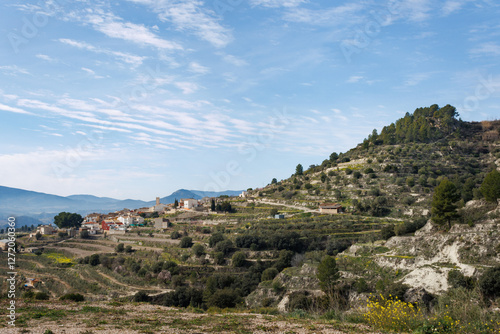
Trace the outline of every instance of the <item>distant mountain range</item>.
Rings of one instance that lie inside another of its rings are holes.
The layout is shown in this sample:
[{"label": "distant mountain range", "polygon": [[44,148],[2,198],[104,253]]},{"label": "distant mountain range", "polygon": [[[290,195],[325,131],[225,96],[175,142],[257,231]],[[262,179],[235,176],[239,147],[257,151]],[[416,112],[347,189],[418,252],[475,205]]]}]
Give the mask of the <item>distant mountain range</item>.
[{"label": "distant mountain range", "polygon": [[[0,186],[0,226],[5,225],[8,216],[13,215],[17,217],[18,222],[18,226],[52,222],[52,218],[61,211],[74,212],[84,215],[94,212],[106,213],[126,208],[133,209],[155,205],[155,200],[150,201],[132,200],[133,199],[120,200],[107,197],[98,197],[90,195],[73,195],[65,197],[38,192],[8,187]],[[239,195],[242,191],[236,191],[208,192],[193,190],[179,189],[168,196],[161,198],[160,201],[165,204],[173,203],[175,199],[188,198],[200,199],[204,197],[217,197],[223,195],[234,196]]]}]

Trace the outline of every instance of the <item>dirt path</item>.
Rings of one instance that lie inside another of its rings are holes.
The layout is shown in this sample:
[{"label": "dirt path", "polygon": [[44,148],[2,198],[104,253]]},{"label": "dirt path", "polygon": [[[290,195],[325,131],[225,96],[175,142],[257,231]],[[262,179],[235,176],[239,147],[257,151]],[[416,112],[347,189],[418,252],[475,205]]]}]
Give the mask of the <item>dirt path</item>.
[{"label": "dirt path", "polygon": [[132,295],[136,293],[136,292],[140,290],[144,291],[153,290],[157,291],[156,295],[157,294],[159,294],[173,291],[175,290],[169,289],[163,289],[156,287],[143,287],[135,286],[123,283],[119,281],[113,277],[100,271],[97,271],[98,274],[104,277],[112,282],[116,284],[127,288],[128,289],[133,289],[138,290],[131,293]]}]

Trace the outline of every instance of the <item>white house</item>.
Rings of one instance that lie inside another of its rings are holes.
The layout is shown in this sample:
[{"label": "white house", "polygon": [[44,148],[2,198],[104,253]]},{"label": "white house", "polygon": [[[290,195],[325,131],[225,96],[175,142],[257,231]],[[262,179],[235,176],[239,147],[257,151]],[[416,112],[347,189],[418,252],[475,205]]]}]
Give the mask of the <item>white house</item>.
[{"label": "white house", "polygon": [[118,216],[118,221],[119,221],[125,225],[129,225],[134,223],[134,218],[131,216],[120,216],[119,218]]},{"label": "white house", "polygon": [[187,210],[192,209],[198,206],[198,200],[192,199],[184,199],[182,200],[184,204],[183,206],[185,210],[186,208]]},{"label": "white house", "polygon": [[246,198],[247,196],[247,191],[243,191],[239,196],[241,198]]}]

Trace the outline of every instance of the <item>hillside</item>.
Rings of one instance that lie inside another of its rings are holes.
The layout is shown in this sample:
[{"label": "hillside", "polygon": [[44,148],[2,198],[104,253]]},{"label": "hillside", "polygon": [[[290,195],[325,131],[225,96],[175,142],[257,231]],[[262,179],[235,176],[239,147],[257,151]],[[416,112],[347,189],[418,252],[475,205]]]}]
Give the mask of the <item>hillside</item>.
[{"label": "hillside", "polygon": [[[269,321],[283,321],[287,332],[316,333],[378,332],[492,334],[500,331],[500,296],[494,284],[500,284],[500,234],[500,208],[497,202],[484,200],[481,188],[486,175],[500,166],[500,121],[470,123],[459,120],[452,106],[420,108],[380,132],[375,131],[356,147],[345,153],[334,153],[320,164],[302,168],[297,165],[296,172],[286,180],[274,180],[266,187],[248,191],[248,197],[227,197],[215,199],[220,209],[195,211],[173,210],[162,216],[170,221],[169,227],[156,230],[154,220],[146,219],[147,227],[133,227],[122,233],[69,238],[64,235],[45,235],[38,239],[19,234],[20,248],[37,247],[37,253],[22,253],[16,258],[20,281],[34,276],[43,281],[32,290],[25,290],[19,284],[19,291],[30,303],[37,300],[40,305],[22,308],[21,318],[25,327],[40,326],[56,330],[58,324],[39,310],[45,305],[52,312],[66,316],[79,309],[97,313],[109,312],[107,304],[124,308],[129,303],[149,309],[151,303],[161,312],[181,314],[182,321],[155,314],[147,319],[126,311],[129,320],[115,327],[132,332],[174,332],[178,327],[187,332],[208,332],[208,322],[216,324],[216,332],[281,332],[278,327],[269,328]],[[458,190],[457,217],[450,228],[433,224],[431,217],[431,200],[436,187],[447,177]],[[86,300],[83,304],[64,307],[57,299],[69,293],[80,293]],[[96,332],[111,332],[110,323],[99,322],[96,315],[92,321],[78,322]],[[341,214],[327,214],[319,211],[319,203],[340,203],[347,211]],[[223,315],[231,322],[224,327],[217,318]],[[7,277],[6,265],[0,265],[0,276]],[[182,190],[171,195],[183,197],[191,191]],[[1,253],[2,263],[7,263],[7,254]],[[39,301],[38,292],[47,300]],[[383,325],[380,319],[389,319]],[[170,311],[172,306],[181,310]]]}]

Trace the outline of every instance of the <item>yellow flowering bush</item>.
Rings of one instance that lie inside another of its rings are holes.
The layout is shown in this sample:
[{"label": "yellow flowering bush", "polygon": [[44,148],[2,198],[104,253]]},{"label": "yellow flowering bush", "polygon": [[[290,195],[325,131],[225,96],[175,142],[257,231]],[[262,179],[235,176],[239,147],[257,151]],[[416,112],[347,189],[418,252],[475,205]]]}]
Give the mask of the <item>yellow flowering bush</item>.
[{"label": "yellow flowering bush", "polygon": [[411,303],[407,303],[396,298],[386,299],[381,295],[377,298],[373,297],[369,299],[367,304],[368,310],[364,315],[365,320],[371,325],[380,329],[396,331],[412,331],[420,327],[424,319],[424,315],[419,307],[415,306]]}]

